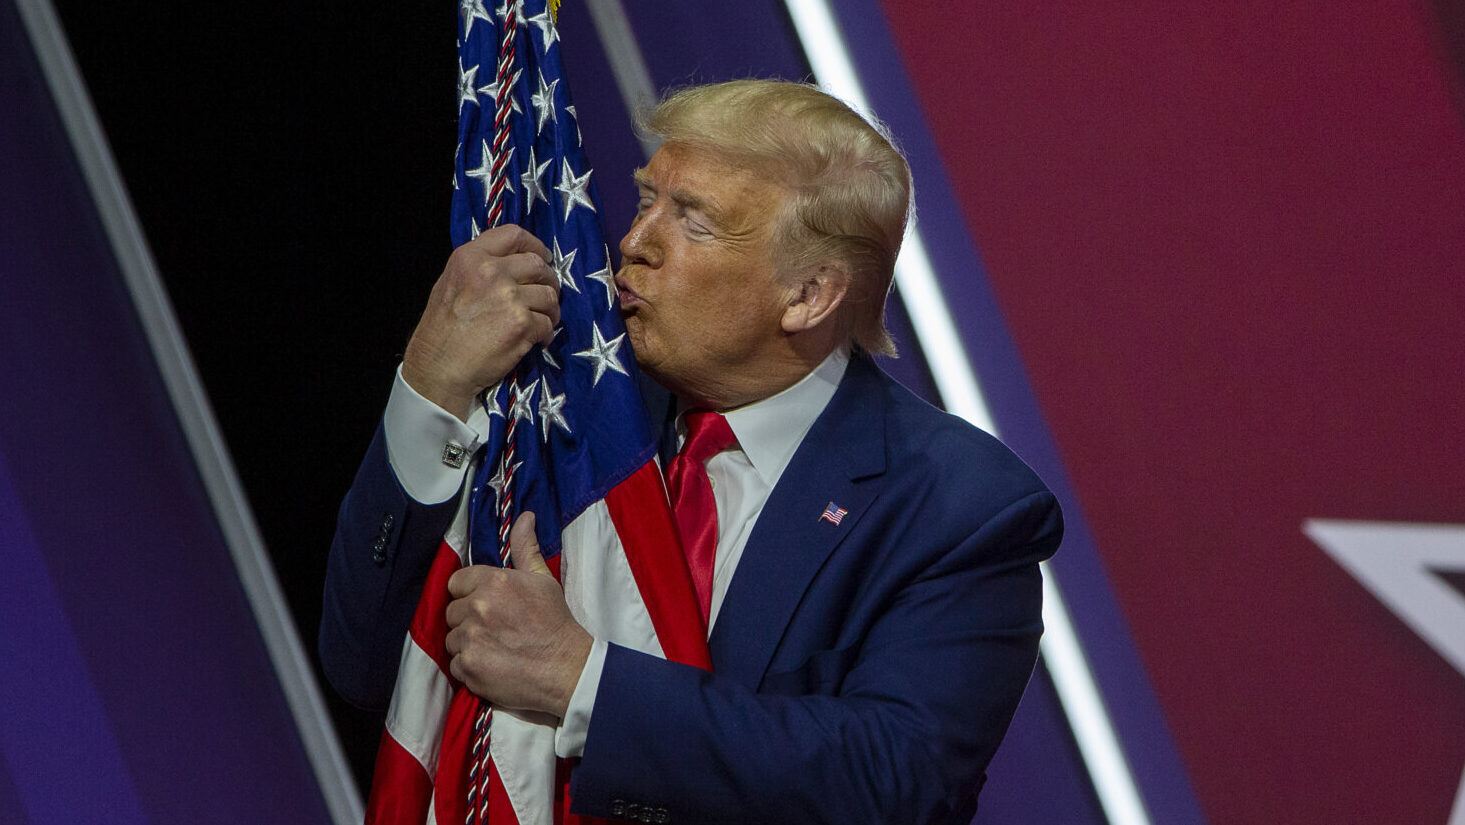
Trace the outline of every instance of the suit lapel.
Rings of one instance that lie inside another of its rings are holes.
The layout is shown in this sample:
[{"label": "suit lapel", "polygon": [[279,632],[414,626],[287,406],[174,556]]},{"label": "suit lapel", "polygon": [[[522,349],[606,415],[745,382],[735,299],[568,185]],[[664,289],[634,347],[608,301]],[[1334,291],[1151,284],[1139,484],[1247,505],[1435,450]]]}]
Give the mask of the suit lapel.
[{"label": "suit lapel", "polygon": [[[715,672],[756,688],[811,580],[832,551],[857,529],[861,516],[880,489],[885,465],[885,414],[878,370],[865,356],[854,356],[835,395],[809,431],[769,497],[753,529],[723,603],[710,643]],[[838,524],[819,518],[830,503],[847,511]]]}]

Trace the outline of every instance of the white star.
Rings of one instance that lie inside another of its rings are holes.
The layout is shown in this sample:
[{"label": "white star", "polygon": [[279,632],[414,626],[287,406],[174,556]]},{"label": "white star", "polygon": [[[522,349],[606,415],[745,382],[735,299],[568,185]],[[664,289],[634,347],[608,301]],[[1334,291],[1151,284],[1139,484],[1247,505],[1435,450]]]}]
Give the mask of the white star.
[{"label": "white star", "polygon": [[[1303,523],[1303,531],[1448,662],[1465,676],[1465,599],[1435,571],[1465,571],[1465,526],[1309,519]],[[1465,824],[1465,774],[1461,778],[1449,822],[1453,825]]]},{"label": "white star", "polygon": [[482,19],[489,23],[493,21],[483,4],[481,0],[460,0],[460,12],[463,18],[464,27],[463,40],[466,42],[470,34],[474,20]]},{"label": "white star", "polygon": [[477,96],[474,88],[475,76],[480,66],[476,65],[464,70],[460,60],[459,64],[460,72],[458,83],[458,94],[460,102],[460,108],[463,103],[470,103],[477,104]]},{"label": "white star", "polygon": [[525,201],[524,210],[526,217],[530,214],[536,199],[549,203],[541,179],[546,169],[552,164],[552,159],[537,165],[533,146],[531,145],[529,151],[529,157],[527,166],[521,176],[521,182],[525,191]]},{"label": "white star", "polygon": [[564,110],[575,119],[577,138],[577,146],[583,145],[583,139],[578,122],[578,115],[574,105],[567,105]]},{"label": "white star", "polygon": [[[485,95],[496,102],[501,84],[495,79],[493,82],[481,87],[477,90],[480,95]],[[518,98],[510,92],[509,98],[513,112],[518,114],[522,114],[522,110],[520,106]],[[516,70],[513,75],[509,78],[508,86],[512,89],[517,83],[518,78],[522,70]]]},{"label": "white star", "polygon": [[575,177],[566,157],[563,161],[561,180],[554,188],[563,194],[562,201],[564,205],[564,219],[568,220],[570,213],[576,205],[583,205],[592,212],[596,211],[587,190],[592,171],[588,170],[583,176]]},{"label": "white star", "polygon": [[605,267],[593,273],[589,273],[586,277],[599,282],[604,286],[607,292],[608,302],[608,309],[614,309],[617,293],[617,288],[614,282],[614,274],[607,263]]},{"label": "white star", "polygon": [[552,265],[562,285],[577,293],[581,292],[573,278],[571,271],[572,264],[578,250],[573,248],[566,254],[562,254],[558,241],[558,236],[553,240],[553,248],[552,253],[553,261]]},{"label": "white star", "polygon": [[618,349],[625,337],[624,332],[609,341],[605,340],[597,325],[592,322],[593,342],[591,348],[573,354],[590,361],[595,370],[591,386],[595,386],[608,368],[624,375],[629,375],[617,356]]},{"label": "white star", "polygon": [[547,382],[547,378],[542,376],[541,381],[542,390],[538,408],[542,433],[542,440],[547,441],[551,424],[558,426],[568,434],[572,432],[561,411],[565,403],[565,395],[561,394],[557,396],[553,395]]},{"label": "white star", "polygon": [[[484,206],[489,205],[493,163],[492,165],[491,152],[485,140],[481,140],[482,149],[480,166],[474,169],[464,171],[467,176],[479,181],[484,190],[483,197]],[[505,165],[510,161],[514,152],[514,147],[510,147],[505,158]]]},{"label": "white star", "polygon": [[503,496],[504,490],[508,486],[509,480],[523,463],[522,461],[517,461],[510,467],[501,460],[494,476],[489,479],[487,483],[495,492],[495,505],[499,504]]},{"label": "white star", "polygon": [[[503,418],[503,412],[497,398],[497,393],[502,384],[502,379],[483,392],[483,403],[487,412],[490,416],[497,415]],[[476,221],[474,221],[475,238],[477,233]]]},{"label": "white star", "polygon": [[488,199],[488,192],[492,171],[491,152],[485,140],[481,140],[481,163],[476,169],[465,169],[465,175],[478,181],[484,187],[484,202],[486,206]]},{"label": "white star", "polygon": [[510,391],[511,407],[509,411],[509,418],[516,420],[527,420],[532,428],[534,421],[533,397],[538,387],[538,383],[532,383],[521,390],[515,381],[511,383]]},{"label": "white star", "polygon": [[559,79],[547,84],[539,71],[539,90],[531,96],[531,101],[537,111],[537,119],[536,134],[543,130],[546,121],[557,122],[554,104],[554,91]]},{"label": "white star", "polygon": [[557,34],[554,22],[547,7],[541,14],[527,18],[527,22],[532,24],[539,28],[543,41],[543,50],[547,53],[551,45],[557,41]]},{"label": "white star", "polygon": [[551,341],[541,347],[540,353],[544,361],[558,371],[561,367],[551,353],[549,348],[553,346],[554,340],[563,330],[562,326],[555,328],[552,332]]},{"label": "white star", "polygon": [[470,240],[475,239],[483,232],[476,223],[476,218],[470,215]]},{"label": "white star", "polygon": [[460,140],[455,151],[455,169],[453,174],[452,185],[454,190],[458,190],[460,188],[459,179],[456,170],[456,166],[461,159],[462,151],[462,143]]}]

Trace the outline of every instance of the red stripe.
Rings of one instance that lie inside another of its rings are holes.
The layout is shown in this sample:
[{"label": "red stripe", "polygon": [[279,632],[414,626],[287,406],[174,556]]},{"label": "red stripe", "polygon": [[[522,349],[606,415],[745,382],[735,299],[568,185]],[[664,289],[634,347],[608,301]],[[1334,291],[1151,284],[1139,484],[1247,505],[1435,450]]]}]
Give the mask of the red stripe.
[{"label": "red stripe", "polygon": [[[439,751],[434,808],[437,822],[454,825],[465,822],[467,810],[469,764],[472,758],[471,745],[473,721],[480,703],[478,697],[460,686],[456,691],[448,709]],[[416,822],[420,823],[427,808],[425,804],[418,810]]]},{"label": "red stripe", "polygon": [[454,549],[444,540],[440,545],[431,567],[409,630],[411,639],[435,662],[443,673],[451,678],[449,665],[450,659],[445,650],[445,637],[447,632],[445,610],[450,599],[446,581],[461,565],[459,557]]},{"label": "red stripe", "polygon": [[486,821],[489,825],[518,825],[517,815],[511,804],[496,765],[490,760],[489,767],[489,806]]},{"label": "red stripe", "polygon": [[433,792],[433,782],[419,762],[384,731],[379,746],[365,818],[365,825],[420,825]]},{"label": "red stripe", "polygon": [[661,646],[668,660],[712,670],[706,642],[707,631],[671,512],[660,472],[653,462],[648,462],[625,481],[611,489],[604,499]]}]

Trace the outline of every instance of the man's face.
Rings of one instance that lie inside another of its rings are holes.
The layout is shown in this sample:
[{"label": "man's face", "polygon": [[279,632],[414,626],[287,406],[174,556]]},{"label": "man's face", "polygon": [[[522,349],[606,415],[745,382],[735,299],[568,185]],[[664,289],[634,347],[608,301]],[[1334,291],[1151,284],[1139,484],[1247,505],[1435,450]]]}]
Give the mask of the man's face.
[{"label": "man's face", "polygon": [[782,334],[780,320],[793,292],[777,280],[773,246],[774,221],[786,195],[782,188],[747,171],[723,163],[707,152],[669,142],[635,175],[640,197],[637,216],[620,245],[623,263],[616,280],[628,332],[639,365],[663,386],[694,402],[727,401],[776,354]]}]

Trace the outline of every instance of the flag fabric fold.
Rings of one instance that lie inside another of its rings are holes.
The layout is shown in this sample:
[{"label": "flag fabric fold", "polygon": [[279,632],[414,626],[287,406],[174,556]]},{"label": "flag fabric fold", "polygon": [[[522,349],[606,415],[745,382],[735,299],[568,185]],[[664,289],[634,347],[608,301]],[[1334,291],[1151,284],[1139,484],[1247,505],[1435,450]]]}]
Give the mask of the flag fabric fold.
[{"label": "flag fabric fold", "polygon": [[705,632],[656,459],[657,436],[638,395],[635,365],[619,312],[608,247],[604,240],[593,173],[586,160],[562,65],[554,11],[542,0],[505,0],[492,10],[480,0],[462,0],[459,10],[458,138],[450,225],[455,246],[500,223],[517,223],[534,233],[551,251],[561,287],[561,323],[548,347],[536,347],[509,376],[482,396],[491,432],[429,574],[408,635],[378,757],[366,821],[375,825],[490,823],[494,825],[553,825],[570,821],[565,786],[570,769],[554,753],[555,719],[488,709],[451,677],[444,645],[448,577],[464,563],[504,564],[508,525],[521,511],[535,511],[542,551],[563,584],[572,615],[597,638],[709,669]]}]

